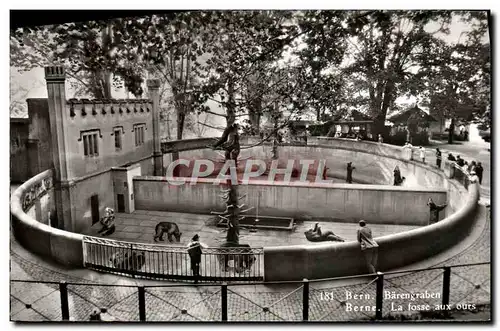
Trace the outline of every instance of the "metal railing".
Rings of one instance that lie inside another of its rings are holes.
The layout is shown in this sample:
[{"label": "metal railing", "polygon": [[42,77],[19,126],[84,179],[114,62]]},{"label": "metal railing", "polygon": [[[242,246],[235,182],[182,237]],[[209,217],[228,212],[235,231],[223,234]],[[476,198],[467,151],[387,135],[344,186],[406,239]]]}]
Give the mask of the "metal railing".
[{"label": "metal railing", "polygon": [[83,242],[84,267],[138,278],[157,279],[174,279],[206,281],[263,281],[264,262],[263,248],[246,247],[230,248],[203,248],[201,259],[199,277],[195,277],[192,272],[190,258],[186,247],[178,246],[170,246],[124,242],[115,240],[85,236]]},{"label": "metal railing", "polygon": [[[88,321],[92,312],[101,312],[101,321],[323,321],[361,321],[394,319],[396,315],[446,313],[455,310],[473,310],[481,304],[491,303],[490,286],[491,282],[489,262],[471,264],[447,266],[325,279],[281,282],[202,284],[174,284],[141,286],[133,285],[109,285],[105,284],[11,280],[11,320],[22,321],[29,315],[29,320],[46,321]],[[349,285],[336,285],[325,281],[348,281]],[[256,287],[247,285],[263,285],[260,290]]]}]

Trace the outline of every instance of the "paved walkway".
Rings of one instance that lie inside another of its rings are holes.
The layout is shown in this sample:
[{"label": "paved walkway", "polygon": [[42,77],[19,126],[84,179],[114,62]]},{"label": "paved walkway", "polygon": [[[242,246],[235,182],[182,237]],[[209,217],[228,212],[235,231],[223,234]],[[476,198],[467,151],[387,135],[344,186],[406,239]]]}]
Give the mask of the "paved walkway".
[{"label": "paved walkway", "polygon": [[[481,162],[484,169],[483,175],[483,179],[481,187],[481,200],[486,203],[490,203],[491,191],[491,171],[492,167],[491,162],[490,144],[483,142],[457,142],[453,144],[448,144],[444,142],[431,140],[431,147],[426,147],[426,162],[431,165],[436,165],[435,148],[439,147],[441,151],[443,159],[446,159],[449,153],[451,153],[455,156],[460,155],[465,160],[470,163],[472,161]],[[419,161],[419,155],[417,151],[414,151],[414,157],[416,161]]]}]

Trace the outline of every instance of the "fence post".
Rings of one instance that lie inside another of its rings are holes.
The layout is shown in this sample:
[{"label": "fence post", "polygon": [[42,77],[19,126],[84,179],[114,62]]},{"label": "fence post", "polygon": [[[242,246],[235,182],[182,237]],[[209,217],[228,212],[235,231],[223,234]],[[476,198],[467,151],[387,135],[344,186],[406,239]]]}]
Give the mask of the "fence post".
[{"label": "fence post", "polygon": [[450,286],[451,267],[444,267],[443,280],[443,285],[442,294],[443,296],[442,301],[442,305],[445,306],[449,304]]},{"label": "fence post", "polygon": [[378,320],[382,319],[382,318],[383,295],[384,275],[384,274],[380,272],[376,272],[378,277],[376,283],[376,314],[375,318]]},{"label": "fence post", "polygon": [[223,282],[221,286],[221,296],[222,294],[221,301],[221,307],[222,317],[222,321],[226,321],[228,320],[227,313],[227,283],[225,282]]},{"label": "fence post", "polygon": [[63,281],[59,283],[60,298],[61,304],[62,321],[69,321],[69,310],[68,299],[67,282]]},{"label": "fence post", "polygon": [[139,305],[139,318],[141,322],[145,322],[146,321],[146,317],[145,298],[145,288],[144,286],[140,286],[138,287]]},{"label": "fence post", "polygon": [[303,321],[308,321],[309,317],[309,283],[308,279],[304,278],[303,281]]}]

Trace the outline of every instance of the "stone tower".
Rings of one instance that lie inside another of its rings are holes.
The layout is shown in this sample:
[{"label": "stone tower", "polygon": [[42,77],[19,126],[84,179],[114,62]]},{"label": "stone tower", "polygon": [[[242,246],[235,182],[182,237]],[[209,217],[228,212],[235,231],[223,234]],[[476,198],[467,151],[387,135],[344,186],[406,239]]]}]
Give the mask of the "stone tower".
[{"label": "stone tower", "polygon": [[159,122],[159,95],[160,81],[157,79],[148,79],[147,84],[149,96],[153,103],[152,111],[153,123],[153,142],[154,146],[153,148],[154,170],[154,176],[163,176],[163,155],[161,149],[160,133]]},{"label": "stone tower", "polygon": [[68,179],[68,156],[67,150],[68,140],[68,134],[66,124],[70,115],[66,110],[65,81],[65,71],[63,67],[52,66],[45,68],[45,77],[47,85],[50,126],[51,133],[52,155],[54,174],[55,202],[57,218],[57,227],[69,231],[73,231],[73,218],[71,190],[72,186]]}]

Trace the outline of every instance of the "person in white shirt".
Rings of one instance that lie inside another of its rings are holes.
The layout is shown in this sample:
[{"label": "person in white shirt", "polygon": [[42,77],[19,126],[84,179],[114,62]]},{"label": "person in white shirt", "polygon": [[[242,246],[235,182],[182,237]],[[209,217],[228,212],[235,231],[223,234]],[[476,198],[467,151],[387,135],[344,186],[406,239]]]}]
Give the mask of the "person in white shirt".
[{"label": "person in white shirt", "polygon": [[420,151],[420,157],[423,163],[425,163],[426,151],[424,147],[422,146],[421,145],[419,149]]},{"label": "person in white shirt", "polygon": [[466,160],[464,164],[462,167],[462,169],[464,173],[468,173],[469,167],[468,163]]}]

